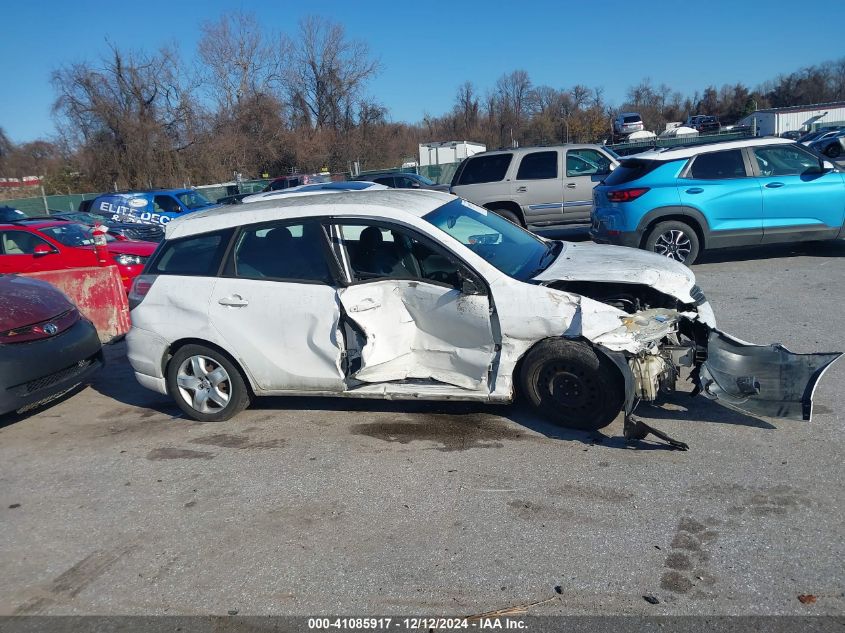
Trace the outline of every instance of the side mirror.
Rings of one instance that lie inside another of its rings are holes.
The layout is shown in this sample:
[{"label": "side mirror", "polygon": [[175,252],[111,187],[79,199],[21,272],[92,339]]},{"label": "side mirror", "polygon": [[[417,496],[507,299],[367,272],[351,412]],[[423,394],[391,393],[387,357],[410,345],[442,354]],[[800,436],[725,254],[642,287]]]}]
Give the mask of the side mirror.
[{"label": "side mirror", "polygon": [[474,278],[466,275],[462,270],[460,274],[461,288],[461,293],[465,295],[484,295],[485,293]]},{"label": "side mirror", "polygon": [[34,247],[33,254],[36,257],[41,257],[52,254],[58,251],[46,244],[38,244]]}]

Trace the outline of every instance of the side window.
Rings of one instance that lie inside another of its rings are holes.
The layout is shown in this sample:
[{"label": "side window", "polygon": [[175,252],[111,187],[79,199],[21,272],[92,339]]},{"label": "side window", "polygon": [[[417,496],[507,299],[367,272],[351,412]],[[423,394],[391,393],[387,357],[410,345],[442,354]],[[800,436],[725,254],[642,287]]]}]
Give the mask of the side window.
[{"label": "side window", "polygon": [[567,152],[566,173],[566,177],[601,175],[610,173],[610,168],[611,162],[609,158],[600,152],[592,149],[585,148],[581,149],[570,150]]},{"label": "side window", "polygon": [[172,197],[168,195],[156,195],[154,198],[154,206],[156,211],[171,213],[179,213],[182,209],[177,201]]},{"label": "side window", "polygon": [[29,255],[33,254],[36,246],[40,244],[50,245],[47,242],[28,232],[12,230],[0,233],[0,252],[4,255]]},{"label": "side window", "polygon": [[541,152],[533,152],[525,155],[522,159],[516,177],[517,180],[528,180],[551,179],[557,178],[558,170],[557,171],[558,155],[558,151],[543,151]]},{"label": "side window", "polygon": [[793,146],[755,147],[753,151],[761,176],[800,175],[811,169],[819,169],[819,160],[811,154]]},{"label": "side window", "polygon": [[727,151],[713,152],[699,155],[695,158],[690,171],[690,176],[695,179],[714,180],[742,178],[747,176],[741,150],[729,150]]},{"label": "side window", "polygon": [[395,186],[394,179],[393,177],[381,177],[373,179],[373,182],[392,188],[396,187]]},{"label": "side window", "polygon": [[402,176],[403,177],[396,177],[396,183],[397,188],[419,188],[419,183],[416,181],[410,178]]},{"label": "side window", "polygon": [[382,279],[417,279],[446,284],[456,288],[460,287],[460,264],[421,241],[412,234],[401,230],[374,225],[358,224],[346,224],[339,227],[349,259],[354,281],[362,281]]},{"label": "side window", "polygon": [[333,279],[325,257],[325,235],[322,226],[315,222],[297,224],[283,223],[266,224],[244,229],[239,237],[234,254],[234,276],[251,279],[272,279],[333,284]]},{"label": "side window", "polygon": [[513,155],[510,153],[493,155],[472,157],[466,160],[466,164],[461,170],[458,179],[457,185],[464,185],[502,181],[510,165]]},{"label": "side window", "polygon": [[216,276],[225,251],[232,235],[233,229],[209,233],[167,241],[159,249],[149,267],[149,274],[196,276]]}]

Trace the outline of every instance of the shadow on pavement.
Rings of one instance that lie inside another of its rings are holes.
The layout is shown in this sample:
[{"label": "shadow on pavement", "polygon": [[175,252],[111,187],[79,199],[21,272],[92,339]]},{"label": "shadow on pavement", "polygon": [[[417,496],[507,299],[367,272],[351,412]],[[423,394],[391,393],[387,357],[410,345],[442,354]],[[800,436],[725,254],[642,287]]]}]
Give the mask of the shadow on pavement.
[{"label": "shadow on pavement", "polygon": [[845,257],[845,240],[830,240],[832,241],[804,242],[765,245],[749,247],[723,249],[708,251],[701,255],[696,265],[714,263],[722,263],[736,261],[747,261],[801,256],[808,257],[828,258]]}]

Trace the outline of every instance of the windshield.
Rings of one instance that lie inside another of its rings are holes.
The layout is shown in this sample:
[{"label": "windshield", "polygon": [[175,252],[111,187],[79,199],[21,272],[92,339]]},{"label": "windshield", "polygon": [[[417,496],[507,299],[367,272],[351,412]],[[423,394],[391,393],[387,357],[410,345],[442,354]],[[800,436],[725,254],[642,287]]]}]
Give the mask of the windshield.
[{"label": "windshield", "polygon": [[212,204],[211,202],[198,192],[194,191],[190,191],[188,192],[181,193],[176,196],[185,207],[192,210]]},{"label": "windshield", "polygon": [[459,241],[475,253],[504,273],[519,280],[526,281],[538,274],[552,262],[562,247],[562,243],[542,240],[533,234],[515,225],[492,212],[461,199],[456,199],[422,217],[427,221]]},{"label": "windshield", "polygon": [[[40,232],[48,236],[54,240],[66,246],[75,247],[90,246],[94,244],[92,228],[81,224],[71,223],[58,226],[48,227],[40,229]],[[112,236],[106,234],[106,240],[110,242],[115,240]]]}]

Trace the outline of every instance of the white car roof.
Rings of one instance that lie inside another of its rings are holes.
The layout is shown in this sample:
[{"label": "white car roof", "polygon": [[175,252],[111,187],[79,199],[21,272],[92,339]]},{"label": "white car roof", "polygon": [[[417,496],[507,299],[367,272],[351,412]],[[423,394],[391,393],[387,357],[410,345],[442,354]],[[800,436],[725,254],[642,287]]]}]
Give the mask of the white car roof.
[{"label": "white car roof", "polygon": [[739,148],[781,144],[796,144],[795,141],[777,137],[743,139],[734,141],[706,143],[688,146],[661,148],[623,157],[623,160],[629,158],[635,158],[639,160],[672,160],[686,158],[712,151],[719,151]]},{"label": "white car roof", "polygon": [[239,205],[227,205],[184,215],[166,225],[166,240],[244,225],[280,219],[332,215],[371,217],[399,220],[408,215],[420,217],[457,198],[453,195],[443,192],[424,190],[403,190],[387,188],[383,190],[373,190],[338,192],[331,195],[306,195],[279,197],[265,201]]},{"label": "white car roof", "polygon": [[345,183],[310,183],[285,189],[257,193],[243,198],[241,203],[252,203],[280,197],[299,195],[315,195],[348,191],[359,191],[375,189],[385,189],[389,188],[384,185],[366,181],[352,181],[357,185],[369,185],[365,187],[358,187],[346,189],[342,188]]}]

